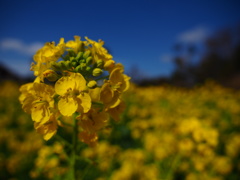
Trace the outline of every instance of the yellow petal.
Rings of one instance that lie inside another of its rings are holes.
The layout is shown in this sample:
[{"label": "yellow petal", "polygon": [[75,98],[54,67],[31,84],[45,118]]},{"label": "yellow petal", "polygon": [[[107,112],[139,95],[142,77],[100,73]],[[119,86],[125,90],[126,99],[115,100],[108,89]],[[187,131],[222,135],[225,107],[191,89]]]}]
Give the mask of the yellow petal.
[{"label": "yellow petal", "polygon": [[63,96],[68,90],[68,89],[72,89],[72,91],[75,87],[75,80],[70,76],[65,77],[67,76],[61,78],[56,82],[55,87],[55,89],[56,93]]},{"label": "yellow petal", "polygon": [[120,115],[123,111],[124,112],[126,106],[125,106],[124,102],[121,101],[118,106],[115,107],[110,109],[107,111],[110,115],[115,121],[119,121],[120,119]]},{"label": "yellow petal", "polygon": [[20,101],[21,99],[20,103],[21,101],[22,107],[23,109],[26,113],[31,114],[32,104],[33,100],[34,102],[34,97],[28,94],[21,94]]},{"label": "yellow petal", "polygon": [[86,113],[90,110],[91,106],[91,98],[89,94],[85,93],[81,93],[78,97],[81,101],[80,100],[80,105],[83,109],[83,112]]},{"label": "yellow petal", "polygon": [[130,81],[129,83],[130,77],[126,76],[128,75],[123,74],[124,80],[123,85],[122,83],[121,91],[124,92],[128,90],[130,86]]},{"label": "yellow petal", "polygon": [[34,127],[38,133],[42,134],[44,138],[44,140],[49,140],[52,136],[56,134],[57,130],[57,122],[54,116],[52,115],[49,121],[44,124],[37,123],[37,122],[34,123]]},{"label": "yellow petal", "polygon": [[116,91],[115,94],[111,102],[112,103],[107,104],[107,107],[112,108],[113,108],[119,105],[121,101],[119,98],[119,95]]},{"label": "yellow petal", "polygon": [[80,125],[84,130],[85,131],[93,133],[96,132],[106,126],[107,122],[109,119],[109,114],[104,111],[99,111],[99,109],[91,109],[88,113],[84,114],[80,117],[80,122],[79,120]]},{"label": "yellow petal", "polygon": [[112,84],[117,84],[118,82],[122,82],[123,80],[123,73],[122,75],[123,70],[120,68],[115,68],[111,73],[109,78]]},{"label": "yellow petal", "polygon": [[34,103],[33,108],[31,110],[31,116],[33,121],[38,122],[42,124],[43,124],[47,121],[49,120],[50,116],[50,111],[44,103]]},{"label": "yellow petal", "polygon": [[100,101],[100,90],[102,90],[98,87],[94,88],[96,89],[89,89],[89,93],[91,98],[93,102],[97,102]]},{"label": "yellow petal", "polygon": [[82,91],[85,90],[86,86],[86,81],[84,77],[79,73],[74,73],[74,75],[72,76],[75,81],[76,85],[75,83],[75,89],[78,90]]},{"label": "yellow petal", "polygon": [[58,103],[58,108],[61,114],[65,116],[70,116],[77,110],[78,106],[77,102],[74,98],[70,97],[64,97],[60,99]]},{"label": "yellow petal", "polygon": [[112,99],[114,94],[113,93],[113,92],[110,87],[109,83],[104,83],[106,84],[103,84],[100,94],[100,99],[104,104],[106,103],[110,103]]},{"label": "yellow petal", "polygon": [[57,123],[54,121],[50,122],[52,123],[47,124],[47,131],[45,131],[44,137],[44,141],[45,139],[46,141],[50,139],[52,136],[56,134],[57,130]]}]

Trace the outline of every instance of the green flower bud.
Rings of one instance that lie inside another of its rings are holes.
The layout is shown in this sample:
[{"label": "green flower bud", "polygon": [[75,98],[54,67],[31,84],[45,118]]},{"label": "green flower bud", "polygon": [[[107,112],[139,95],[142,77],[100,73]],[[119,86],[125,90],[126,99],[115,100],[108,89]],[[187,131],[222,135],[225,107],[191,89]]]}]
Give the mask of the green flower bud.
[{"label": "green flower bud", "polygon": [[90,73],[92,69],[90,66],[87,66],[86,68],[86,72]]},{"label": "green flower bud", "polygon": [[86,71],[86,67],[87,67],[85,63],[82,63],[76,67],[75,70],[76,71],[81,73]]},{"label": "green flower bud", "polygon": [[97,82],[93,80],[92,80],[88,82],[87,86],[91,89],[95,88],[96,86],[97,88]]},{"label": "green flower bud", "polygon": [[83,57],[85,59],[89,57],[91,52],[88,50],[84,52]]},{"label": "green flower bud", "polygon": [[60,71],[61,69],[61,67],[59,63],[55,62],[54,61],[51,65],[51,68],[56,71]]},{"label": "green flower bud", "polygon": [[70,57],[68,54],[64,57],[63,56],[63,60],[67,61],[68,59],[69,61]]},{"label": "green flower bud", "polygon": [[66,70],[71,68],[71,67],[70,63],[71,65],[70,61],[61,61],[60,64],[60,66],[62,70]]},{"label": "green flower bud", "polygon": [[76,61],[75,57],[71,57],[69,58],[71,62],[74,61]]},{"label": "green flower bud", "polygon": [[49,69],[49,70],[44,71],[43,74],[44,78],[48,79],[50,81],[56,81],[59,77],[59,75],[54,71]]},{"label": "green flower bud", "polygon": [[97,60],[97,62],[96,63],[98,68],[102,68],[104,63],[103,60]]},{"label": "green flower bud", "polygon": [[81,63],[79,64],[84,63],[87,61],[85,59],[82,59],[77,62]]},{"label": "green flower bud", "polygon": [[67,69],[70,69],[71,67],[71,62],[69,61],[65,61],[64,63]]},{"label": "green flower bud", "polygon": [[103,72],[103,70],[99,68],[95,68],[92,73],[93,76],[100,76]]},{"label": "green flower bud", "polygon": [[72,67],[77,67],[79,65],[78,62],[74,61],[72,62],[71,63]]},{"label": "green flower bud", "polygon": [[78,52],[77,57],[76,55],[76,59],[77,61],[82,58],[83,54],[83,52]]},{"label": "green flower bud", "polygon": [[87,65],[88,65],[92,64],[92,60],[93,62],[92,57],[93,56],[89,56],[86,60]]},{"label": "green flower bud", "polygon": [[81,63],[80,66],[81,66],[81,70],[84,71],[85,71],[87,66],[86,63]]},{"label": "green flower bud", "polygon": [[75,69],[75,71],[81,73],[82,72],[81,67],[81,65],[78,65]]}]

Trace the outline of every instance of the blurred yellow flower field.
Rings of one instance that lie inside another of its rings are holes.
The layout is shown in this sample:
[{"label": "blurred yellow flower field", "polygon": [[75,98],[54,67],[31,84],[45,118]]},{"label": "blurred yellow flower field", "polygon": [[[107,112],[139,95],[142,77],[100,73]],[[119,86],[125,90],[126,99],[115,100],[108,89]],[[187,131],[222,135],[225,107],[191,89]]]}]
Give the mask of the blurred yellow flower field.
[{"label": "blurred yellow flower field", "polygon": [[[78,177],[84,180],[166,180],[170,179],[209,180],[239,179],[240,165],[240,92],[236,90],[228,89],[209,82],[204,85],[190,89],[178,88],[169,86],[147,87],[139,87],[131,85],[130,89],[123,97],[126,108],[119,122],[108,121],[99,133],[99,143],[93,147],[83,144],[79,147],[80,151],[78,155]],[[54,135],[52,139],[46,142],[41,135],[34,131],[31,115],[24,113],[18,100],[20,94],[18,85],[13,82],[1,83],[0,97],[0,179],[69,179],[68,174],[69,169],[68,164],[69,144],[62,141],[53,141],[62,137],[71,138],[71,127],[59,126],[57,134],[65,136]],[[95,117],[99,118],[100,114]]]}]

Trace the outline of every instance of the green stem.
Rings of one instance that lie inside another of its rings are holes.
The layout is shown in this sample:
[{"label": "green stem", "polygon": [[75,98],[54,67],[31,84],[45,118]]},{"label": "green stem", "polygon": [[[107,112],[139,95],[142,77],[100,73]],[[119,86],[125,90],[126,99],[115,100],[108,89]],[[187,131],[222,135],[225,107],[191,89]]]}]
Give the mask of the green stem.
[{"label": "green stem", "polygon": [[166,177],[165,178],[170,180],[173,179],[173,175],[178,166],[181,159],[181,155],[179,154],[177,154],[174,158],[170,168],[168,172],[167,173]]},{"label": "green stem", "polygon": [[73,125],[73,129],[72,144],[72,162],[71,160],[72,164],[71,162],[72,170],[72,174],[73,180],[76,180],[77,178],[76,166],[77,154],[77,149],[78,137],[77,139],[78,133],[78,129],[76,115],[74,115],[73,118],[74,118],[73,121],[74,121]]},{"label": "green stem", "polygon": [[60,135],[56,134],[55,137],[66,146],[69,146],[67,147],[72,148],[72,144],[71,144],[66,140],[62,137]]}]

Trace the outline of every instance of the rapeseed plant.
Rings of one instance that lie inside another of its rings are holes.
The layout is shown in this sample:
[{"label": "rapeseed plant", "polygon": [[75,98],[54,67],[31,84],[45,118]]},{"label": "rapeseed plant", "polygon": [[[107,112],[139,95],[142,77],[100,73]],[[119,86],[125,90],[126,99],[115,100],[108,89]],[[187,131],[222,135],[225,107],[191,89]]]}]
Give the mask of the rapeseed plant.
[{"label": "rapeseed plant", "polygon": [[74,36],[74,40],[66,42],[62,37],[57,45],[53,42],[47,43],[40,49],[36,53],[33,58],[35,62],[31,64],[31,69],[36,77],[34,82],[22,85],[20,89],[21,94],[19,99],[25,112],[31,114],[31,117],[34,122],[34,127],[38,133],[42,134],[45,140],[50,140],[57,132],[59,127],[72,126],[72,141],[68,143],[71,145],[72,151],[71,157],[72,175],[73,179],[77,178],[76,167],[76,160],[79,153],[77,150],[79,141],[95,147],[98,139],[98,132],[109,124],[110,117],[117,121],[119,120],[119,115],[124,111],[124,104],[121,96],[129,87],[129,83],[130,77],[124,74],[124,69],[123,65],[116,63],[113,59],[112,55],[108,53],[107,49],[103,47],[104,43],[101,39],[97,42],[85,37],[85,42],[78,36]]}]

